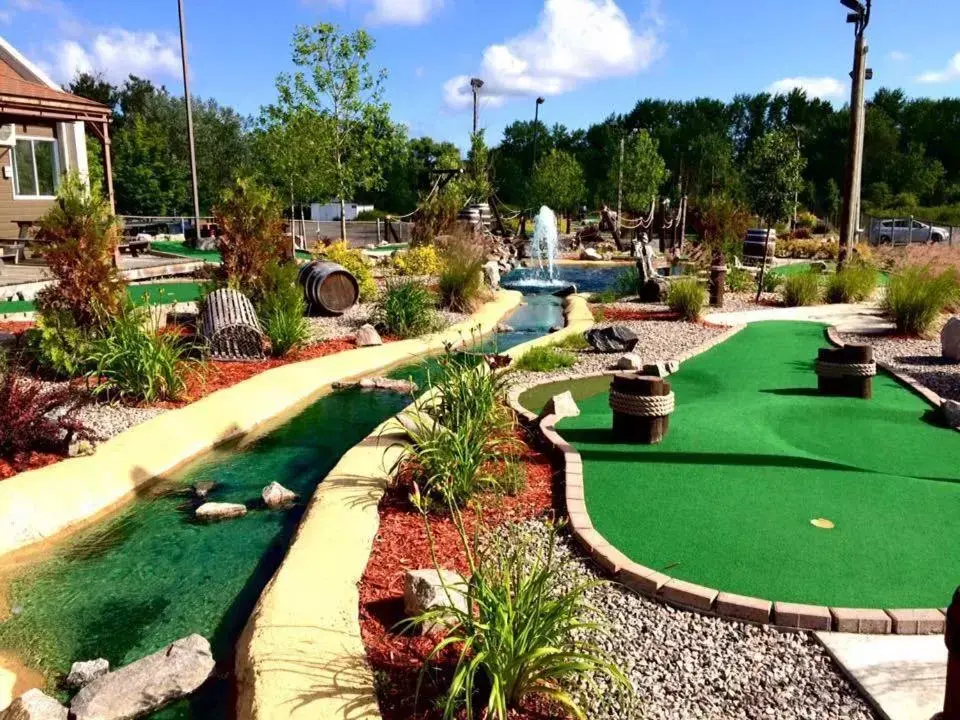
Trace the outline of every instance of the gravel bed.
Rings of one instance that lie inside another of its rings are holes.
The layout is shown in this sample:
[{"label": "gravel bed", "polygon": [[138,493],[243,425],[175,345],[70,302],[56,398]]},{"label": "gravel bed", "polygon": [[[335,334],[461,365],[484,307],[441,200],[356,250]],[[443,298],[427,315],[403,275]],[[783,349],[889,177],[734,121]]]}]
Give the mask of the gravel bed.
[{"label": "gravel bed", "polygon": [[143,408],[97,403],[92,403],[82,406],[77,414],[78,419],[89,429],[98,442],[102,442],[167,411],[165,408]]},{"label": "gravel bed", "polygon": [[[588,590],[588,602],[599,612],[599,623],[609,629],[608,634],[594,633],[589,639],[600,645],[629,679],[635,691],[631,694],[615,688],[605,676],[582,677],[570,688],[591,720],[684,720],[707,717],[712,720],[770,718],[781,720],[870,720],[876,716],[835,666],[822,647],[807,633],[782,632],[769,627],[749,625],[683,611],[642,598],[610,582]],[[560,593],[578,584],[599,579],[592,563],[585,561],[569,536],[558,538],[557,556],[565,561],[558,573]],[[529,521],[519,528],[530,557],[547,550],[549,535],[543,522]]]},{"label": "gravel bed", "polygon": [[755,292],[738,292],[740,293],[726,292],[724,298],[724,302],[723,307],[719,308],[710,307],[704,311],[708,314],[714,312],[733,312],[768,309],[772,306],[782,306],[782,300],[779,294],[766,292],[762,293],[760,303],[756,303],[756,296]]},{"label": "gravel bed", "polygon": [[[637,334],[640,339],[634,351],[644,363],[654,363],[668,360],[688,350],[698,347],[714,337],[725,332],[726,328],[676,321],[645,320],[641,321],[618,322],[614,324],[625,326]],[[516,386],[523,388],[578,376],[602,373],[613,369],[622,353],[600,353],[590,350],[577,352],[578,360],[573,367],[548,373],[521,371],[513,372],[513,381]],[[607,307],[617,307],[623,305],[625,309],[637,310],[637,305],[618,303]],[[643,305],[644,310],[659,309],[654,305]],[[613,323],[604,323],[595,327],[606,327]]]},{"label": "gravel bed", "polygon": [[888,363],[896,369],[910,376],[944,398],[960,401],[960,363],[950,363],[942,358],[939,328],[946,321],[944,317],[932,339],[899,337],[884,335],[861,335],[841,332],[840,336],[845,343],[859,343],[873,345],[875,358]]},{"label": "gravel bed", "polygon": [[[315,344],[328,340],[352,337],[359,327],[371,321],[375,307],[375,303],[363,303],[352,307],[339,317],[309,317],[308,322],[310,330],[309,344]],[[442,321],[442,327],[445,328],[467,320],[470,315],[440,309],[438,313]]]}]

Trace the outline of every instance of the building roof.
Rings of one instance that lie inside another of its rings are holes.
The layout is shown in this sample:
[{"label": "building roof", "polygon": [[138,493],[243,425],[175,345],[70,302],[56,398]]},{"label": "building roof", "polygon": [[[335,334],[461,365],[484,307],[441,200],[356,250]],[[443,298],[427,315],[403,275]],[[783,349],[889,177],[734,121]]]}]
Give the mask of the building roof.
[{"label": "building roof", "polygon": [[24,79],[8,64],[0,58],[0,95],[20,97],[39,100],[47,100],[89,107],[96,110],[109,111],[107,107],[94,101],[62,91],[52,89],[43,84]]}]

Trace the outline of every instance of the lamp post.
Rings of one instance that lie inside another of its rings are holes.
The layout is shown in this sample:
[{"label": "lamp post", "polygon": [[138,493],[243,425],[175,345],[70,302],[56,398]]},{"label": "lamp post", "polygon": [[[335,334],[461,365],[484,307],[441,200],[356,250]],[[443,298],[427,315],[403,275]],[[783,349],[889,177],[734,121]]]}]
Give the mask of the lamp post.
[{"label": "lamp post", "polygon": [[628,133],[621,135],[620,144],[619,170],[618,187],[617,220],[618,226],[621,222],[622,198],[623,169],[625,158],[625,140],[628,135],[632,137],[638,132],[635,128]]},{"label": "lamp post", "polygon": [[538,158],[537,154],[538,150],[539,122],[539,107],[546,101],[542,96],[536,98],[535,105],[535,116],[533,130],[534,134],[533,139],[533,157],[531,170],[531,174],[536,166]]},{"label": "lamp post", "polygon": [[844,182],[844,193],[841,218],[840,241],[838,268],[842,267],[848,255],[850,246],[855,243],[858,224],[862,176],[865,116],[865,104],[864,100],[865,82],[873,74],[866,66],[868,47],[865,40],[865,31],[870,21],[872,0],[865,0],[865,4],[859,0],[840,0],[842,5],[852,11],[847,17],[847,22],[854,25],[855,33],[855,42],[850,109],[849,147]]},{"label": "lamp post", "polygon": [[[793,212],[792,229],[796,231],[798,220],[799,188],[795,192],[794,210]],[[798,155],[802,152],[800,133],[800,128],[796,125],[791,125],[796,135]]]},{"label": "lamp post", "polygon": [[200,234],[200,217],[198,193],[196,162],[195,143],[190,92],[189,89],[187,49],[186,43],[185,20],[183,5],[183,0],[178,0],[179,21],[185,102],[186,106],[187,128],[192,188],[196,241],[199,246]]},{"label": "lamp post", "polygon": [[473,136],[478,132],[478,93],[484,84],[484,80],[477,78],[472,78],[470,81],[470,85],[472,89],[473,99]]}]

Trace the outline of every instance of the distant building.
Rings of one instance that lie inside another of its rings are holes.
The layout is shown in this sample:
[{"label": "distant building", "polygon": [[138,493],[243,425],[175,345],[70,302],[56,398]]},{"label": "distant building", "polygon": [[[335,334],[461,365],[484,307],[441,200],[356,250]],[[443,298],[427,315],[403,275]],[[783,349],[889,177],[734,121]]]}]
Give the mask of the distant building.
[{"label": "distant building", "polygon": [[[339,221],[341,212],[339,201],[332,201],[325,204],[317,203],[311,203],[310,208],[310,219],[316,221]],[[345,219],[349,221],[355,220],[360,213],[374,211],[374,205],[363,205],[347,202],[344,206]]]},{"label": "distant building", "polygon": [[114,196],[109,166],[109,126],[111,111],[106,106],[65,92],[0,36],[0,237],[16,236],[23,224],[36,220],[47,211],[54,200],[62,175],[75,170],[86,179],[88,172],[86,134],[89,130],[104,146],[106,190],[111,202]]}]

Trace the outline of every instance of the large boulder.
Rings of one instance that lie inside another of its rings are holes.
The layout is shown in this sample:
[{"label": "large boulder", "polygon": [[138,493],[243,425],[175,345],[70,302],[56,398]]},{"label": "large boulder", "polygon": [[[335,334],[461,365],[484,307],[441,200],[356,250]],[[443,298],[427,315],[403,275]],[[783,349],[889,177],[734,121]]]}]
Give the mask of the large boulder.
[{"label": "large boulder", "polygon": [[558,418],[576,417],[580,415],[580,411],[570,391],[565,392],[555,395],[547,402],[541,411],[540,418],[552,415]]},{"label": "large boulder", "polygon": [[951,362],[960,362],[960,318],[956,317],[951,317],[941,331],[942,358]]},{"label": "large boulder", "polygon": [[[408,616],[415,617],[429,610],[452,607],[464,612],[467,610],[466,591],[466,581],[458,573],[448,570],[420,569],[406,571],[404,586],[404,610]],[[432,622],[423,624],[421,630],[425,635],[433,632],[443,630],[445,626],[443,622]]]},{"label": "large boulder", "polygon": [[483,265],[483,272],[485,281],[488,287],[495,289],[499,288],[501,279],[499,262],[492,260]]},{"label": "large boulder", "polygon": [[101,677],[83,688],[74,698],[70,705],[71,717],[77,720],[132,720],[149,715],[197,690],[212,674],[215,665],[208,640],[195,634],[177,641],[157,652]]},{"label": "large boulder", "polygon": [[378,346],[384,344],[377,330],[370,324],[365,324],[358,329],[356,333],[356,343],[358,347]]},{"label": "large boulder", "polygon": [[244,516],[247,512],[246,506],[238,503],[206,502],[196,509],[195,515],[198,519],[208,521],[216,521],[230,519]]},{"label": "large boulder", "polygon": [[615,352],[626,353],[632,352],[639,340],[638,336],[625,326],[619,325],[591,329],[586,334],[586,339],[593,349],[602,353],[611,353]]},{"label": "large boulder", "polygon": [[276,482],[272,482],[262,490],[262,498],[265,504],[269,509],[276,510],[280,510],[288,508],[296,503],[298,499],[298,495],[280,484]]},{"label": "large boulder", "polygon": [[0,712],[0,720],[68,720],[68,709],[53,698],[36,689],[31,689],[13,701],[6,710]]},{"label": "large boulder", "polygon": [[64,682],[65,686],[69,689],[78,690],[87,685],[91,682],[105,675],[109,672],[110,666],[109,661],[102,658],[96,660],[76,662],[72,664],[71,669]]}]

